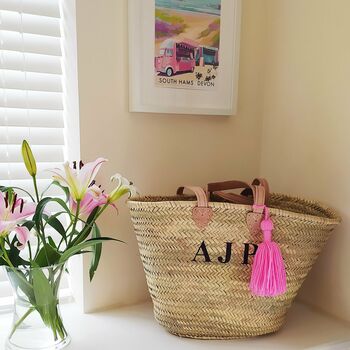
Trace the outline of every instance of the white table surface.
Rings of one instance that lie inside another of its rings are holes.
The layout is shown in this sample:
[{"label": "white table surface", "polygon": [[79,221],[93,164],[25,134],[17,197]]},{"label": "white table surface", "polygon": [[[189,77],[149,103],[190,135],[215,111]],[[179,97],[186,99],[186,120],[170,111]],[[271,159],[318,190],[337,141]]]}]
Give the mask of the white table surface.
[{"label": "white table surface", "polygon": [[[73,302],[62,306],[62,312],[66,326],[73,340],[67,350],[132,350],[136,349],[149,350],[165,349],[170,350],[187,350],[206,349],[210,350],[233,349],[245,350],[250,349],[259,350],[270,349],[283,350],[287,349],[340,350],[350,349],[350,327],[346,324],[317,312],[302,304],[295,303],[289,313],[285,327],[279,332],[273,335],[241,340],[213,341],[205,341],[180,338],[172,335],[156,323],[153,317],[151,303],[90,314],[82,314]],[[4,340],[8,331],[11,320],[11,314],[1,314],[0,319],[0,344],[4,344]],[[0,349],[5,348],[1,345]]]}]

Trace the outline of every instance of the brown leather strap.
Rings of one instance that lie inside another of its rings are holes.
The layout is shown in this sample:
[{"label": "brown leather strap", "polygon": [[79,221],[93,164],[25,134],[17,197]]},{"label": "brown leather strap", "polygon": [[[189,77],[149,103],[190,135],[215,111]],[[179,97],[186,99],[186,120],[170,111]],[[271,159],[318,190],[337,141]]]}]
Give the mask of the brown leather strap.
[{"label": "brown leather strap", "polygon": [[[265,189],[265,204],[268,205],[269,203],[270,192],[269,187],[268,181],[264,178],[255,178],[252,183],[252,185],[260,185],[264,187]],[[250,188],[246,188],[245,190],[241,192],[241,195],[246,196],[251,196],[253,195],[251,187]]]},{"label": "brown leather strap", "polygon": [[222,192],[226,190],[241,189],[247,189],[245,188],[251,189],[250,185],[246,182],[233,180],[234,181],[228,181],[212,183],[208,183],[208,193],[209,199],[215,199],[215,195],[216,196],[225,200],[233,203],[250,205],[253,204],[253,200],[246,196],[238,195],[240,194]]},{"label": "brown leather strap", "polygon": [[250,188],[250,186],[247,182],[232,180],[234,181],[227,181],[221,182],[209,183],[207,186],[208,192],[224,191],[227,190],[242,188]]},{"label": "brown leather strap", "polygon": [[196,196],[197,200],[197,206],[200,207],[209,207],[208,202],[207,196],[205,192],[201,187],[193,186],[182,186],[177,189],[177,195],[182,195],[184,191],[184,189],[186,189],[193,192]]},{"label": "brown leather strap", "polygon": [[226,201],[238,204],[250,205],[254,203],[253,202],[252,197],[243,196],[238,194],[233,193],[229,193],[221,191],[217,191],[212,193],[211,199],[215,201],[215,197],[218,197],[225,200]]},{"label": "brown leather strap", "polygon": [[265,193],[268,194],[270,193],[269,189],[269,185],[267,180],[264,178],[255,178],[252,183],[252,185],[262,185],[265,189]]},{"label": "brown leather strap", "polygon": [[[227,201],[237,204],[242,204],[253,205],[253,211],[256,212],[261,213],[266,203],[266,196],[269,195],[269,189],[268,182],[264,179],[254,179],[254,180],[251,186],[245,182],[239,181],[229,181],[213,183],[208,183],[208,194],[210,199],[214,199],[216,196]],[[232,193],[222,192],[226,190],[239,189],[241,188],[245,189],[239,194]]]}]

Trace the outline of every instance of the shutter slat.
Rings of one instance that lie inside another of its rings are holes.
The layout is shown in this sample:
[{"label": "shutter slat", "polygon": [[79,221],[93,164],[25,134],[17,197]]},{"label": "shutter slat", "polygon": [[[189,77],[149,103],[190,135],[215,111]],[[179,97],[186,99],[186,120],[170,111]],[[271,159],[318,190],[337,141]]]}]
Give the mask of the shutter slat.
[{"label": "shutter slat", "polygon": [[[30,180],[30,178],[25,167],[24,163],[0,163],[0,180],[21,179],[26,179]],[[51,162],[53,163],[37,163],[37,172],[38,170],[37,177],[39,179],[51,179],[52,175],[48,170],[54,168],[61,167],[61,163],[57,163]]]},{"label": "shutter slat", "polygon": [[53,74],[19,71],[0,69],[0,88],[7,89],[16,89],[29,90],[49,92],[62,92],[61,76]]},{"label": "shutter slat", "polygon": [[12,293],[12,291],[10,283],[8,281],[5,270],[3,269],[1,269],[0,276],[0,296],[3,295],[11,295]]},{"label": "shutter slat", "polygon": [[[11,180],[3,180],[1,181],[1,185],[8,187],[15,186],[25,190],[29,192],[29,193],[33,193],[33,184],[32,180],[28,179],[13,179]],[[51,179],[37,179],[37,184],[39,193],[43,192],[49,185],[51,183]],[[56,186],[52,186],[46,193],[47,196],[58,196],[62,195],[62,192],[60,188]]]},{"label": "shutter slat", "polygon": [[58,128],[63,128],[64,126],[63,114],[62,111],[43,110],[18,109],[12,108],[0,108],[0,126],[22,126],[35,127]]},{"label": "shutter slat", "polygon": [[63,110],[62,93],[53,92],[33,91],[24,90],[4,89],[0,89],[0,107],[34,109]]},{"label": "shutter slat", "polygon": [[63,129],[49,128],[39,128],[17,127],[12,127],[0,126],[0,144],[21,144],[24,139],[29,140],[32,145],[64,145],[64,133]]},{"label": "shutter slat", "polygon": [[2,50],[0,53],[0,68],[4,69],[24,71],[31,72],[37,72],[53,74],[62,74],[61,62],[61,58],[58,56],[54,56],[42,54],[30,53],[26,53],[18,51],[14,51]]},{"label": "shutter slat", "polygon": [[50,17],[58,18],[60,17],[59,2],[58,0],[0,0],[0,8],[3,10],[14,11],[31,14]]},{"label": "shutter slat", "polygon": [[60,37],[60,18],[47,17],[29,14],[22,13],[13,11],[0,10],[0,30],[14,31],[19,32],[49,36]]},{"label": "shutter slat", "polygon": [[[34,154],[37,162],[64,162],[64,146],[60,145],[32,145],[31,147]],[[16,145],[8,145],[0,144],[0,162],[8,163],[19,162],[23,162],[21,154],[21,142]]]},{"label": "shutter slat", "polygon": [[33,34],[23,33],[10,31],[0,30],[0,35],[1,39],[0,44],[0,50],[6,50],[17,51],[42,54],[49,55],[57,56],[61,56],[61,51],[60,38]]}]

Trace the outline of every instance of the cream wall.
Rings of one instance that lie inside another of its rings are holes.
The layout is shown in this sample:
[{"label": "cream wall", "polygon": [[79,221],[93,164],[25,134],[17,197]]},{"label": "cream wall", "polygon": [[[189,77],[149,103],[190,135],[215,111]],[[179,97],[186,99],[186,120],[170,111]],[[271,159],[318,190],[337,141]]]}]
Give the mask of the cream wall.
[{"label": "cream wall", "polygon": [[[249,179],[255,176],[259,170],[262,99],[263,51],[264,47],[265,9],[263,1],[243,0],[238,109],[238,115],[233,117],[215,117],[134,114],[128,113],[128,65],[127,0],[76,0],[77,18],[79,96],[81,132],[81,153],[84,161],[103,155],[110,160],[100,181],[113,172],[120,172],[134,181],[142,193],[173,193],[178,185],[189,183],[203,185],[209,181],[238,178]],[[84,274],[85,310],[90,311],[111,305],[134,303],[148,298],[143,271],[139,260],[136,242],[124,204],[120,203],[120,214],[118,218],[112,210],[101,223],[102,233],[124,239],[128,245],[105,244],[100,268],[93,283],[89,285],[87,270]],[[88,258],[84,256],[84,266],[88,267]]]},{"label": "cream wall", "polygon": [[350,321],[350,234],[350,157],[349,153],[350,147],[350,47],[349,43],[350,25],[349,17],[350,9],[350,0],[267,0],[267,27],[265,69],[261,174],[269,178],[273,190],[293,193],[322,200],[338,208],[344,219],[343,225],[334,234],[303,288],[301,298],[309,303],[340,317]]}]

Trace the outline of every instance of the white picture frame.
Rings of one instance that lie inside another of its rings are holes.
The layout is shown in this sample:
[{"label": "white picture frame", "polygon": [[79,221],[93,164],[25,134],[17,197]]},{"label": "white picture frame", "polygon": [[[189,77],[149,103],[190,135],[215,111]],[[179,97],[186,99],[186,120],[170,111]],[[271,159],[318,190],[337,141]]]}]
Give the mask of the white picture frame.
[{"label": "white picture frame", "polygon": [[[129,40],[129,112],[212,115],[218,115],[231,116],[236,114],[237,108],[239,61],[240,28],[241,24],[241,0],[221,0],[220,25],[220,64],[214,69],[218,69],[217,78],[213,87],[199,88],[180,88],[157,86],[157,74],[163,74],[155,72],[155,0],[128,0]],[[168,81],[166,75],[161,81]],[[204,69],[208,66],[203,63]]]}]

